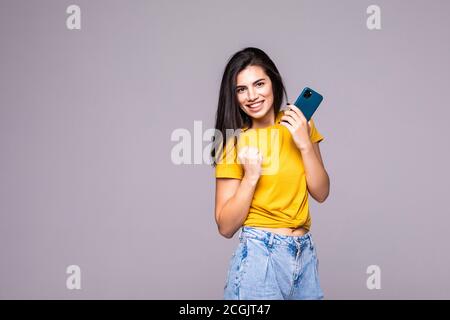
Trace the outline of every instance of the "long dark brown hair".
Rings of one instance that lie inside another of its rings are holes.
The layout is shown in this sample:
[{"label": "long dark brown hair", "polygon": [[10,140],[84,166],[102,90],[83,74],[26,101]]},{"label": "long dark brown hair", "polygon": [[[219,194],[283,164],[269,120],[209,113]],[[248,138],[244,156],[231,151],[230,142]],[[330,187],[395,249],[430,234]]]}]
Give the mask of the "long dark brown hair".
[{"label": "long dark brown hair", "polygon": [[[280,74],[274,63],[265,52],[260,49],[253,47],[248,47],[235,53],[229,60],[225,68],[222,78],[219,95],[218,106],[216,114],[215,126],[216,132],[213,138],[213,144],[211,152],[212,162],[212,166],[215,167],[217,161],[220,157],[222,150],[226,150],[225,146],[227,142],[227,129],[237,130],[246,126],[251,127],[252,123],[252,119],[240,108],[236,92],[236,81],[238,73],[250,66],[261,66],[271,80],[274,99],[273,104],[275,117],[277,115],[283,102],[283,93],[288,102],[286,91]],[[236,136],[233,136],[234,142],[236,146]]]}]

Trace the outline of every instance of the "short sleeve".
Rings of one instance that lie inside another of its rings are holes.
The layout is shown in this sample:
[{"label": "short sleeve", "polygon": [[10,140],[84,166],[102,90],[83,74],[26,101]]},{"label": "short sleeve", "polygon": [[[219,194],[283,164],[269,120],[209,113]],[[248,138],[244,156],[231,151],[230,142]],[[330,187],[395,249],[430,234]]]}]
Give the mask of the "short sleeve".
[{"label": "short sleeve", "polygon": [[324,138],[319,131],[318,131],[312,118],[310,120],[310,128],[311,126],[310,134],[311,142],[315,143],[324,140]]},{"label": "short sleeve", "polygon": [[219,159],[216,163],[215,172],[215,178],[230,178],[243,179],[244,172],[241,164],[237,162],[237,156],[236,147],[231,144],[233,143],[228,143],[226,148],[227,152],[222,152]]}]

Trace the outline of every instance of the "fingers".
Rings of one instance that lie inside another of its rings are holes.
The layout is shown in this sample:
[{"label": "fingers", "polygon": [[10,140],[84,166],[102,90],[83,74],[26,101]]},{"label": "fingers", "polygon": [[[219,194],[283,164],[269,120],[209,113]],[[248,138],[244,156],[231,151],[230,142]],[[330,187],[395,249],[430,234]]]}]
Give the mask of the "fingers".
[{"label": "fingers", "polygon": [[240,151],[238,156],[241,163],[244,164],[248,162],[250,164],[257,164],[262,162],[263,158],[262,153],[261,155],[258,149],[259,148],[254,147],[244,146]]},{"label": "fingers", "polygon": [[247,160],[248,160],[250,164],[254,164],[258,163],[258,161],[260,157],[259,151],[257,148],[253,147],[248,147],[247,150]]},{"label": "fingers", "polygon": [[294,130],[292,125],[290,123],[286,122],[282,122],[284,121],[280,122],[280,124],[284,126],[291,132],[293,132],[293,130]]},{"label": "fingers", "polygon": [[280,124],[288,123],[289,124],[292,126],[294,126],[296,122],[296,119],[293,119],[295,118],[289,115],[284,115],[286,116],[283,116],[279,119],[281,120]]},{"label": "fingers", "polygon": [[306,121],[306,119],[304,115],[300,109],[294,105],[289,104],[288,107],[287,114],[295,114],[298,118],[299,120],[307,122]]},{"label": "fingers", "polygon": [[289,121],[287,120],[291,119],[296,122],[297,121],[299,121],[299,117],[294,113],[291,111],[287,110],[283,113],[285,114],[280,118],[280,120]]},{"label": "fingers", "polygon": [[295,106],[289,105],[288,104],[288,109],[284,111],[284,115],[279,119],[283,122],[280,123],[286,122],[290,124],[293,129],[295,129],[299,127],[304,125],[304,126],[308,127],[308,132],[310,129],[310,122],[306,120],[305,116],[303,114],[300,109]]},{"label": "fingers", "polygon": [[288,123],[293,127],[297,127],[301,122],[301,121],[297,114],[292,111],[288,110],[286,110],[284,115],[279,119],[281,120],[280,124],[287,123]]},{"label": "fingers", "polygon": [[246,155],[248,147],[249,146],[245,146],[239,151],[238,158],[240,159],[244,157],[244,155]]}]

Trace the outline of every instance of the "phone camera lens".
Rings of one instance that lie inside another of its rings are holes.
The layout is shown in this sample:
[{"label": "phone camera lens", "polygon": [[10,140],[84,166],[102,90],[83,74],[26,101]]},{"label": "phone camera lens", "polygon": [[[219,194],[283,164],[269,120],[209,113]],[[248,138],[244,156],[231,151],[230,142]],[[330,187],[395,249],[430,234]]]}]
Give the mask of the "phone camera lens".
[{"label": "phone camera lens", "polygon": [[303,96],[306,98],[309,98],[312,94],[310,90],[307,90],[304,94]]}]

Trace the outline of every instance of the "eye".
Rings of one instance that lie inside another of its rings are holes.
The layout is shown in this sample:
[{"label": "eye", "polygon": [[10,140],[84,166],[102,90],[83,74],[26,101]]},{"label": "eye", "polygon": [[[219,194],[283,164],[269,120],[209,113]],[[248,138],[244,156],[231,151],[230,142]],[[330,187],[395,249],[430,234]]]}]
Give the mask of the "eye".
[{"label": "eye", "polygon": [[235,91],[238,93],[240,93],[245,89],[243,88],[239,88]]},{"label": "eye", "polygon": [[258,82],[256,86],[258,87],[262,87],[264,84],[264,82],[259,82],[259,84]]}]

